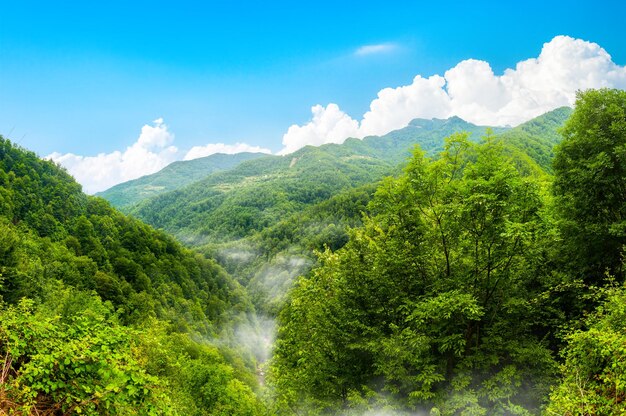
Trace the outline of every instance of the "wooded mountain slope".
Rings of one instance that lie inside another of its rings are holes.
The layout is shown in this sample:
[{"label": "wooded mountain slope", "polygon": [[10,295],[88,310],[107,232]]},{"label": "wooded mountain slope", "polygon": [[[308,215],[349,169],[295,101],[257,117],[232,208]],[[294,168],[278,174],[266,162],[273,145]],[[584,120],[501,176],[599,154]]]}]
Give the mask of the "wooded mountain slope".
[{"label": "wooded mountain slope", "polygon": [[575,111],[561,130],[564,138],[555,151],[554,179],[532,166],[534,159],[510,148],[508,143],[493,136],[475,145],[462,134],[451,136],[438,158],[429,158],[417,149],[400,177],[385,179],[378,187],[360,226],[350,230],[348,243],[339,250],[325,250],[313,272],[300,277],[281,311],[270,380],[277,392],[277,406],[287,414],[364,414],[374,409],[428,412],[432,415],[499,414],[523,415],[544,413],[565,415],[620,414],[624,411],[626,358],[618,352],[626,340],[623,316],[626,309],[623,258],[626,236],[623,225],[624,199],[623,148],[626,139],[626,91],[604,90],[579,93]]},{"label": "wooded mountain slope", "polygon": [[[579,93],[576,110],[561,108],[511,129],[491,131],[454,119],[416,122],[386,136],[302,149],[289,156],[261,156],[208,176],[188,186],[138,203],[132,211],[175,233],[194,247],[192,252],[164,233],[114,210],[104,199],[86,196],[64,170],[0,138],[0,355],[5,358],[0,374],[0,412],[29,413],[244,415],[281,414],[364,414],[393,411],[450,415],[617,414],[625,411],[626,396],[624,250],[626,245],[624,164],[626,91],[602,90]],[[264,342],[252,332],[263,318],[258,312],[278,317],[278,334],[270,364],[259,368],[255,355],[235,344],[242,335],[248,343]],[[428,152],[412,146],[417,136]]]},{"label": "wooded mountain slope", "polygon": [[264,408],[252,392],[257,383],[252,374],[253,361],[247,369],[225,337],[220,348],[200,339],[214,338],[240,323],[246,323],[253,308],[244,290],[214,261],[193,253],[165,234],[116,211],[105,200],[84,195],[80,187],[65,171],[0,137],[0,357],[0,414],[204,414],[216,412],[226,414],[258,414]]},{"label": "wooded mountain slope", "polygon": [[[380,137],[368,137],[362,140],[348,139],[342,145],[332,144],[315,147],[308,146],[288,156],[268,156],[245,162],[229,170],[215,174],[177,191],[146,199],[130,209],[132,214],[158,228],[163,228],[188,243],[195,245],[211,242],[222,242],[242,238],[275,224],[277,220],[298,212],[306,207],[325,200],[341,191],[370,183],[396,171],[398,165],[406,160],[414,146],[418,145],[428,154],[434,154],[443,147],[443,138],[461,130],[470,133],[470,140],[479,141],[488,129],[464,121],[456,116],[446,120],[414,120],[407,127]],[[513,129],[493,128],[493,134],[508,132],[501,137],[537,162],[543,168],[549,171],[551,150],[558,136],[555,131],[572,111],[563,107]]]},{"label": "wooded mountain slope", "polygon": [[287,156],[270,156],[242,163],[231,170],[215,174],[182,189],[145,200],[129,210],[132,214],[156,227],[165,229],[184,241],[195,245],[210,242],[221,242],[242,238],[274,224],[277,220],[300,211],[306,207],[325,200],[343,190],[366,184],[392,173],[398,164],[408,156],[412,147],[417,143],[429,152],[441,146],[443,137],[459,131],[471,131],[473,140],[478,140],[487,128],[466,123],[457,117],[446,120],[416,120],[406,128],[382,137],[371,137],[363,140],[349,139],[343,145],[331,144],[316,147],[308,146]]},{"label": "wooded mountain slope", "polygon": [[96,195],[107,199],[111,204],[119,209],[123,209],[135,204],[140,201],[170,191],[176,190],[206,177],[216,172],[230,169],[244,161],[264,156],[264,154],[243,152],[234,155],[222,154],[216,154],[188,161],[180,161],[174,162],[156,173],[116,185]]},{"label": "wooded mountain slope", "polygon": [[[365,212],[378,180],[386,174],[398,171],[397,163],[404,163],[416,141],[433,151],[442,147],[445,135],[465,128],[474,132],[469,139],[480,142],[486,132],[485,128],[473,126],[455,117],[448,120],[414,120],[410,126],[382,137],[369,137],[362,140],[350,139],[341,145],[326,145],[319,148],[308,147],[287,158],[274,156],[247,162],[227,172],[223,172],[182,190],[146,202],[136,213],[148,222],[156,217],[165,219],[156,226],[175,227],[170,230],[186,238],[201,252],[219,260],[242,284],[246,285],[257,307],[269,311],[276,311],[295,277],[308,271],[316,262],[315,250],[323,250],[325,245],[335,249],[340,248],[348,239],[346,228],[361,225],[361,213]],[[542,176],[551,171],[552,149],[559,136],[556,131],[572,112],[565,106],[495,136],[496,140],[502,141],[520,168]],[[233,229],[230,223],[243,213],[252,220],[239,226],[240,232],[234,235],[226,231],[218,233],[222,226]],[[298,198],[299,194],[323,188],[327,191],[315,198]],[[193,235],[198,232],[197,223],[208,229],[203,236]],[[373,167],[367,170],[359,168],[367,162]],[[223,180],[236,185],[220,185]],[[343,172],[353,172],[348,178]]]}]

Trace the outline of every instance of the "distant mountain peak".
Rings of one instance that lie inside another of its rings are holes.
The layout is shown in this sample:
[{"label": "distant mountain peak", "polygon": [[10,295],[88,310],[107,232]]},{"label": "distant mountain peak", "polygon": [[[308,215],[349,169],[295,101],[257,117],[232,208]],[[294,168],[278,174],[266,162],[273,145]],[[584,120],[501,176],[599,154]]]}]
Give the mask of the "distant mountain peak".
[{"label": "distant mountain peak", "polygon": [[116,185],[102,192],[95,194],[108,200],[115,206],[122,209],[127,208],[142,200],[165,192],[179,189],[219,171],[228,170],[245,161],[268,156],[263,153],[242,152],[234,154],[217,153],[196,159],[173,162],[158,172]]},{"label": "distant mountain peak", "polygon": [[435,118],[430,119],[416,118],[409,122],[408,126],[412,127],[425,128],[437,128],[446,125],[475,125],[470,123],[455,115],[445,119]]}]

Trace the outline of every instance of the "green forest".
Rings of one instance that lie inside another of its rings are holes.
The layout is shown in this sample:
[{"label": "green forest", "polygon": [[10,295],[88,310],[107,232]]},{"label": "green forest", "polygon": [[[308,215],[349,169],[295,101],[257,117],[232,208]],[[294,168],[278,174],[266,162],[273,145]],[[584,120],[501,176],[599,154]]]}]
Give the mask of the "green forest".
[{"label": "green forest", "polygon": [[626,91],[610,89],[579,91],[574,109],[560,108],[514,128],[477,127],[458,118],[412,121],[406,128],[381,136],[316,147],[308,146],[284,157],[253,154],[214,157],[173,164],[157,174],[117,186],[96,196],[88,196],[65,170],[0,136],[0,414],[17,415],[594,415],[626,414],[626,298],[624,258],[626,241]]}]

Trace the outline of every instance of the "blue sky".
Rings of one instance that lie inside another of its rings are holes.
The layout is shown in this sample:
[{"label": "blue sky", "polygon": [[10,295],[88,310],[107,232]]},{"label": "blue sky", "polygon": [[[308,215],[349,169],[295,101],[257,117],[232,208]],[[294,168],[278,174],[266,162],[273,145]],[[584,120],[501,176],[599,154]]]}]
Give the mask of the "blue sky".
[{"label": "blue sky", "polygon": [[[543,44],[562,34],[599,44],[619,66],[626,64],[626,27],[623,23],[626,7],[622,2],[490,2],[446,2],[388,1],[246,2],[224,1],[191,2],[119,1],[95,2],[49,2],[0,0],[0,133],[43,156],[54,152],[92,155],[122,150],[136,141],[142,127],[161,116],[174,136],[178,149],[218,142],[228,143],[243,142],[276,152],[282,148],[281,139],[291,125],[305,125],[311,118],[311,105],[335,103],[347,114],[359,120],[381,89],[410,84],[416,75],[429,76],[443,73],[469,57],[488,62],[497,74],[523,60],[538,56]],[[355,53],[369,44],[371,53]]]}]

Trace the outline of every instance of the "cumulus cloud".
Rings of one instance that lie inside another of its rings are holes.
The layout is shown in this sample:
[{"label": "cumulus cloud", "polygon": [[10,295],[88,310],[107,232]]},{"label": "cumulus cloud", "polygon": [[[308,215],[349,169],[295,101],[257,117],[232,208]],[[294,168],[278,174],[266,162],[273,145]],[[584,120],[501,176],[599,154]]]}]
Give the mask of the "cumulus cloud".
[{"label": "cumulus cloud", "polygon": [[425,79],[418,75],[414,79],[412,84],[395,88],[386,88],[378,92],[378,97],[371,102],[369,111],[365,113],[359,127],[358,137],[363,137],[367,135],[378,135],[387,133],[395,128],[404,127],[418,114],[423,118],[431,118],[449,114],[451,110],[450,102],[444,88],[446,82],[443,77],[435,75]]},{"label": "cumulus cloud", "polygon": [[[82,156],[71,153],[63,154],[55,152],[45,157],[63,165],[83,187],[86,192],[91,194],[105,190],[117,184],[157,172],[172,162],[182,158],[182,154],[177,147],[171,145],[175,136],[169,130],[162,118],[155,119],[152,125],[144,125],[136,142],[122,151],[116,151],[109,153],[101,153],[95,156]],[[231,154],[246,151],[271,153],[269,150],[243,143],[232,145],[219,143],[193,147],[184,155],[184,161],[209,155],[218,152]]]},{"label": "cumulus cloud", "polygon": [[313,118],[304,126],[292,125],[283,137],[283,154],[290,153],[307,144],[340,143],[348,137],[364,137],[368,135],[380,135],[405,126],[414,118],[445,118],[456,115],[472,123],[491,125],[516,125],[558,107],[575,103],[575,91],[591,88],[611,87],[626,89],[626,67],[615,64],[608,53],[598,44],[565,36],[558,36],[544,45],[538,57],[525,60],[496,76],[488,62],[470,59],[461,62],[441,75],[433,75],[427,78],[417,75],[409,85],[382,89],[370,104],[370,108],[359,121],[353,119],[335,104],[312,106]]},{"label": "cumulus cloud", "polygon": [[216,153],[229,154],[233,154],[245,152],[260,153],[264,153],[271,154],[271,150],[258,146],[254,146],[238,142],[232,145],[221,143],[214,143],[201,146],[194,146],[184,156],[183,160],[190,160],[208,156]]},{"label": "cumulus cloud", "polygon": [[144,125],[136,142],[123,151],[115,151],[111,153],[101,153],[96,156],[82,156],[71,153],[63,154],[55,152],[45,157],[63,165],[83,186],[86,193],[93,193],[104,190],[116,184],[156,172],[177,159],[178,149],[174,146],[168,146],[174,140],[174,136],[168,129],[162,118],[153,121],[153,125]]},{"label": "cumulus cloud", "polygon": [[332,103],[327,106],[316,105],[311,108],[313,116],[311,121],[303,126],[293,125],[289,128],[283,139],[284,148],[279,154],[288,154],[306,145],[319,145],[327,143],[341,143],[348,137],[357,135],[359,130],[359,123],[345,113],[335,104]]}]

